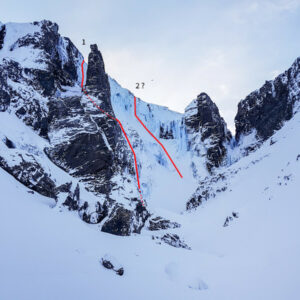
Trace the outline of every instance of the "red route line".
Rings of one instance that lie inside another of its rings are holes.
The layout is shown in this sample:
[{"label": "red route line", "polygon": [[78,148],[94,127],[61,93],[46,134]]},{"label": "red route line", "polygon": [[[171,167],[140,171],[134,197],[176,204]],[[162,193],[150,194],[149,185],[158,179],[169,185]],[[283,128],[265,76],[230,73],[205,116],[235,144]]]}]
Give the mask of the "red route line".
[{"label": "red route line", "polygon": [[82,79],[81,84],[81,88],[83,88],[84,78],[84,71],[83,67],[84,63],[84,59],[81,64]]},{"label": "red route line", "polygon": [[134,158],[135,167],[137,180],[138,185],[138,189],[140,196],[140,200],[141,200],[143,207],[144,205],[144,203],[140,188],[140,184],[139,177],[137,161],[135,152],[132,146],[124,129],[121,122],[116,118],[112,116],[99,107],[92,98],[88,95],[87,91],[83,88],[84,78],[84,71],[83,67],[84,63],[84,59],[81,64],[82,77],[81,86],[82,90],[90,101],[92,102],[95,107],[103,113],[109,118],[117,122],[119,125],[122,131],[131,150],[133,154]]},{"label": "red route line", "polygon": [[136,108],[136,98],[134,95],[134,112],[135,116],[137,119],[145,129],[157,142],[163,149],[166,154],[175,168],[181,178],[183,178],[182,174],[180,172],[172,159],[167,151],[163,145],[151,132],[144,124],[137,115]]}]

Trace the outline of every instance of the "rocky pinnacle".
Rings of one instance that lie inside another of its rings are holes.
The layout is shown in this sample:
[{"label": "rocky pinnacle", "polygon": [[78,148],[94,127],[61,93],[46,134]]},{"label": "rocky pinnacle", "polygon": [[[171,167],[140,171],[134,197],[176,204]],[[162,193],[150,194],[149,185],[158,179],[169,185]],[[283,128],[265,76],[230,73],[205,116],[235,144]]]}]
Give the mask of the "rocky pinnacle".
[{"label": "rocky pinnacle", "polygon": [[101,53],[98,49],[97,45],[95,44],[94,44],[90,46],[91,50],[91,51],[88,57],[87,79],[86,80],[86,89],[87,89],[97,94],[101,95],[102,100],[105,100],[102,98],[110,99],[110,88],[107,74],[105,72],[105,68],[103,59]]}]

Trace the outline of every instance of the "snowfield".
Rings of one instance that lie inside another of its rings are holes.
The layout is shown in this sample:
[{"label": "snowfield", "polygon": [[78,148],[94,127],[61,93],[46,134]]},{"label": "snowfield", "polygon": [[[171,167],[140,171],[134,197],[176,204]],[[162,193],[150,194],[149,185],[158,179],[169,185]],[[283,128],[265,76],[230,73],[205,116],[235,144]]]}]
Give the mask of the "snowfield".
[{"label": "snowfield", "polygon": [[[179,213],[170,208],[167,216],[181,223],[183,227],[171,230],[181,235],[192,250],[180,249],[157,243],[151,237],[153,233],[145,230],[141,234],[128,237],[120,237],[100,232],[95,225],[88,225],[81,221],[76,214],[58,208],[53,200],[37,194],[33,194],[0,168],[1,207],[0,214],[0,234],[1,238],[0,259],[0,299],[10,300],[17,299],[116,299],[123,297],[130,299],[277,299],[298,299],[300,295],[299,259],[300,247],[299,229],[300,219],[299,185],[300,181],[300,143],[299,136],[300,114],[298,114],[272,137],[273,145],[266,141],[260,149],[227,168],[219,170],[231,175],[226,177],[227,190],[206,202],[195,211],[191,212]],[[105,269],[99,262],[106,255],[113,257],[124,269],[124,276],[118,276],[115,272]],[[177,197],[170,188],[168,202]],[[225,221],[230,215],[228,226],[223,227]],[[165,200],[161,197],[162,207]]]}]

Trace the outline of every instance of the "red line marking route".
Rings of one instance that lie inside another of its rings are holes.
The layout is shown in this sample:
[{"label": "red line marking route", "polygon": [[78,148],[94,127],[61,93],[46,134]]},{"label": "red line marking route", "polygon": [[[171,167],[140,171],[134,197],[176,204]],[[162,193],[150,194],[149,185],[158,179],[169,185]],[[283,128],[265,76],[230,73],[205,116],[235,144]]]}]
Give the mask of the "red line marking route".
[{"label": "red line marking route", "polygon": [[166,149],[163,145],[151,132],[144,124],[137,115],[136,108],[136,98],[134,95],[134,114],[137,119],[145,129],[156,141],[162,148],[173,165],[181,178],[183,178],[183,177],[179,170],[170,156]]},{"label": "red line marking route", "polygon": [[112,116],[99,107],[92,98],[88,95],[87,91],[83,88],[84,78],[84,71],[83,67],[84,63],[84,59],[81,64],[82,77],[81,86],[82,90],[87,97],[93,104],[95,107],[103,113],[109,118],[117,122],[119,125],[131,150],[133,154],[134,158],[135,167],[138,186],[138,190],[140,195],[140,199],[143,206],[144,206],[144,203],[140,187],[140,183],[139,178],[138,168],[136,156],[135,152],[132,146],[124,129],[121,122],[116,118]]}]

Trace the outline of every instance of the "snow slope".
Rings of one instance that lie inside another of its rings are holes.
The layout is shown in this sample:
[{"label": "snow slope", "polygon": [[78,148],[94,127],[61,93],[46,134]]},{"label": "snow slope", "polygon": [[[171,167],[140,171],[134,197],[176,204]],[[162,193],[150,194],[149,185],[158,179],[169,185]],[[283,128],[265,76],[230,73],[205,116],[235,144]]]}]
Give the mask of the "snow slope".
[{"label": "snow slope", "polygon": [[[230,167],[219,171],[228,175],[225,180],[227,190],[202,205],[198,210],[181,214],[169,212],[171,216],[181,223],[183,227],[172,231],[183,236],[193,250],[187,250],[156,243],[151,237],[153,233],[145,230],[139,235],[124,238],[97,231],[97,225],[84,224],[75,214],[60,210],[58,206],[53,208],[54,201],[37,194],[32,194],[0,168],[1,207],[0,214],[0,234],[1,238],[0,259],[0,299],[100,299],[117,299],[121,297],[128,299],[270,299],[299,299],[300,241],[298,231],[300,223],[299,181],[300,177],[300,144],[299,137],[300,115],[299,113],[272,137],[274,142],[271,146],[268,141],[259,149]],[[122,277],[102,267],[98,261],[107,254],[118,261],[124,268],[125,272]],[[227,227],[223,227],[224,221],[233,212],[238,213],[238,218],[232,218]]]}]

